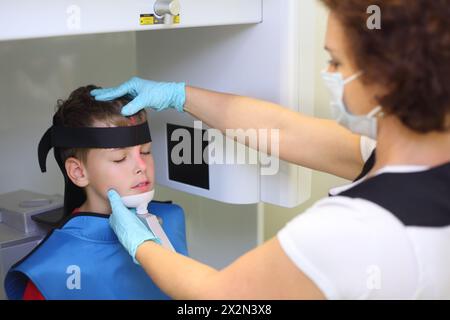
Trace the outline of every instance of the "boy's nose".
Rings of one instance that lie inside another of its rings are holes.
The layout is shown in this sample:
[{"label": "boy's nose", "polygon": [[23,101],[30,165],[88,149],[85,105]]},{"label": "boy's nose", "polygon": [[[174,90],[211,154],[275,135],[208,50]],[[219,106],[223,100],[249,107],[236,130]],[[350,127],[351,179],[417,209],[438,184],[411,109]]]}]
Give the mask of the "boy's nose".
[{"label": "boy's nose", "polygon": [[136,150],[138,151],[135,154],[135,159],[136,167],[135,172],[138,173],[139,173],[146,170],[147,166],[147,165],[144,158],[140,153],[140,150]]}]

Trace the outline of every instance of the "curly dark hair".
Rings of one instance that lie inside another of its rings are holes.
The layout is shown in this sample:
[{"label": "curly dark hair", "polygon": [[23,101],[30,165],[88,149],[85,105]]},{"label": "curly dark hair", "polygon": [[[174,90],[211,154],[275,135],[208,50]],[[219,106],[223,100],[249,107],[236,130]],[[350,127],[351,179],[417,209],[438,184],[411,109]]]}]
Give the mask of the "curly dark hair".
[{"label": "curly dark hair", "polygon": [[[79,88],[73,91],[67,100],[58,100],[54,117],[55,125],[59,125],[67,127],[93,127],[96,121],[113,126],[123,126],[136,125],[147,121],[146,112],[142,110],[132,117],[126,117],[121,115],[121,109],[133,98],[126,96],[110,101],[97,101],[91,96],[90,92],[94,89],[101,88],[93,85],[87,85]],[[87,148],[61,148],[60,152],[63,162],[70,157],[75,157],[85,162],[89,149]]]},{"label": "curly dark hair", "polygon": [[[376,98],[386,113],[396,115],[405,126],[417,132],[424,133],[435,131],[449,131],[450,104],[450,0],[321,0],[333,13],[343,25],[356,66],[364,70],[363,79],[364,83],[378,83],[387,88],[387,93]],[[381,10],[381,29],[371,29],[367,27],[367,21],[370,15],[366,11],[370,5],[377,5]]]}]

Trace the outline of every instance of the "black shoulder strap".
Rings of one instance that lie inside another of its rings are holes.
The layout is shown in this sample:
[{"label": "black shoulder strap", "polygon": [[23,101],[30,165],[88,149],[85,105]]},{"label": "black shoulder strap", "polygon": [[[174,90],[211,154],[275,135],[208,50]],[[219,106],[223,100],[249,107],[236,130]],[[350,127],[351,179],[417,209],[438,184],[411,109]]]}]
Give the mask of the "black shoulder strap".
[{"label": "black shoulder strap", "polygon": [[358,176],[354,181],[354,182],[361,179],[362,178],[367,175],[370,171],[374,167],[376,158],[376,148],[372,153],[368,159],[365,163],[361,172]]},{"label": "black shoulder strap", "polygon": [[396,216],[403,224],[411,226],[436,227],[450,226],[450,163],[449,163],[424,171],[419,172],[399,173],[384,173],[368,179],[352,188],[337,195],[355,198],[360,198],[368,200],[386,209]]}]

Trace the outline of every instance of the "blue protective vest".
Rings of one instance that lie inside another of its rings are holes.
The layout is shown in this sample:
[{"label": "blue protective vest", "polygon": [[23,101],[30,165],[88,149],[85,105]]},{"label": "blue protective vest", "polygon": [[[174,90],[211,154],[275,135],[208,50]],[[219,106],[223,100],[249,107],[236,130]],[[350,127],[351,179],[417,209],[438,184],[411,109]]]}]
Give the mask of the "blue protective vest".
[{"label": "blue protective vest", "polygon": [[[135,264],[130,256],[120,243],[109,225],[108,216],[90,213],[80,213],[71,217],[60,227],[54,230],[26,257],[11,268],[5,279],[5,291],[9,299],[22,299],[26,285],[30,279],[47,300],[56,299],[66,300],[71,299],[170,299],[154,283],[141,267]],[[187,255],[184,214],[182,209],[176,205],[165,203],[152,203],[148,206],[150,212],[162,218],[163,222],[162,226],[177,252]]]}]

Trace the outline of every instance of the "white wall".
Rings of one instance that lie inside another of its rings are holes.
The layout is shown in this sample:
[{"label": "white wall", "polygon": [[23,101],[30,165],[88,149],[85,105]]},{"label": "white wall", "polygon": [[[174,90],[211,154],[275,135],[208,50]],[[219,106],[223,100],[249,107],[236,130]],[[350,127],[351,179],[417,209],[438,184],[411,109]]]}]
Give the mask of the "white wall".
[{"label": "white wall", "polygon": [[38,165],[37,148],[40,139],[46,129],[50,126],[57,98],[67,98],[69,93],[80,86],[90,84],[107,86],[118,83],[136,73],[135,33],[118,33],[116,34],[77,36],[0,42],[0,193],[23,189],[50,194],[55,193],[63,194],[63,178],[51,152],[47,164],[47,173],[41,173]]}]

